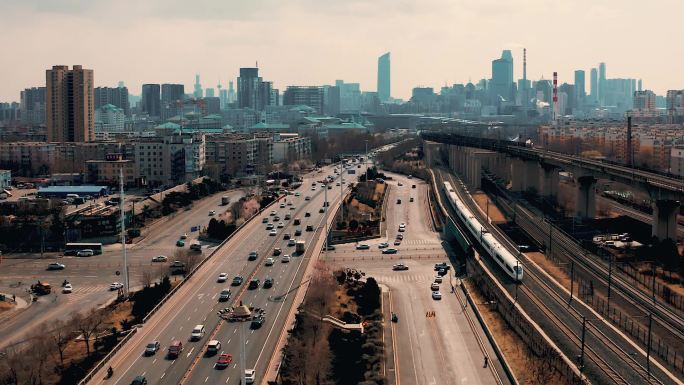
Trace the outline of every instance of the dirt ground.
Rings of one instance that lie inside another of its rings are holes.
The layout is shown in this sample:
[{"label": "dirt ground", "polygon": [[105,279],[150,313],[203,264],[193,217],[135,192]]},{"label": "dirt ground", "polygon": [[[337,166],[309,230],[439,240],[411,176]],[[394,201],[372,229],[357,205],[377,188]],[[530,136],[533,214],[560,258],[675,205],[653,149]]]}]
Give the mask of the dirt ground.
[{"label": "dirt ground", "polygon": [[[569,291],[571,286],[570,276],[562,269],[556,265],[553,261],[548,260],[544,254],[540,252],[530,252],[524,254],[532,260],[545,271]],[[576,296],[578,293],[578,285],[575,285],[574,291]]]},{"label": "dirt ground", "polygon": [[485,300],[480,295],[478,290],[468,280],[464,281],[476,304],[483,304],[477,306],[484,320],[494,337],[502,351],[515,376],[520,384],[533,385],[563,384],[568,382],[559,372],[549,379],[548,368],[543,367],[542,363],[525,344],[512,329],[508,326],[499,313],[494,310],[487,305],[483,305]]},{"label": "dirt ground", "polygon": [[11,304],[5,301],[0,301],[0,313],[7,311],[13,308],[14,305]]},{"label": "dirt ground", "polygon": [[486,214],[487,210],[487,201],[489,201],[489,205],[488,212],[490,220],[493,224],[503,223],[507,222],[507,221],[503,214],[499,210],[496,206],[486,194],[482,192],[477,192],[472,194],[474,198],[478,205]]}]

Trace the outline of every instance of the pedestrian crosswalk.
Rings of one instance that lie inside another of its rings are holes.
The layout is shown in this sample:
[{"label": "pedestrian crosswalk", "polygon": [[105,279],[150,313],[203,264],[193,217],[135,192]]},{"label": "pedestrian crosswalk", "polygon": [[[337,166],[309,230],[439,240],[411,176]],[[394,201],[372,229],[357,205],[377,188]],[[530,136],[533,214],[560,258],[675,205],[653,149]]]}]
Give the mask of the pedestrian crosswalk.
[{"label": "pedestrian crosswalk", "polygon": [[441,242],[438,240],[415,239],[414,239],[406,239],[402,241],[402,245],[441,245]]},{"label": "pedestrian crosswalk", "polygon": [[[72,293],[62,295],[66,298],[66,303],[72,303],[77,301],[93,293],[98,293],[109,292],[109,285],[87,285],[83,286],[74,287]],[[61,294],[61,288],[60,291]]]},{"label": "pedestrian crosswalk", "polygon": [[399,272],[395,272],[397,273],[384,275],[372,274],[370,275],[381,283],[413,282],[422,283],[430,283],[434,281],[435,275],[415,273]]}]

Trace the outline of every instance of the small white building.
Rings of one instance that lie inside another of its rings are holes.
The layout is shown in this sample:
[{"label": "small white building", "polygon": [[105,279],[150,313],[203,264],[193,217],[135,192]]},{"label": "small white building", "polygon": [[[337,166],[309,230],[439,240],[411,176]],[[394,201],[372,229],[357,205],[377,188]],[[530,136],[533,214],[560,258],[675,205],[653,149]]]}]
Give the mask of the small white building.
[{"label": "small white building", "polygon": [[111,104],[105,104],[96,110],[96,131],[124,131],[125,115],[124,110]]}]

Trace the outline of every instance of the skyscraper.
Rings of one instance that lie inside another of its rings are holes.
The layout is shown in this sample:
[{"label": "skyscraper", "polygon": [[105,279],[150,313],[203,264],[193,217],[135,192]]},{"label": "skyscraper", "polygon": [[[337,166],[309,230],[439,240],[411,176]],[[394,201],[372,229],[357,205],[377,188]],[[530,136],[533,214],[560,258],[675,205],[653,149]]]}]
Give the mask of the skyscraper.
[{"label": "skyscraper", "polygon": [[240,68],[240,75],[238,78],[238,87],[237,91],[238,105],[239,108],[248,108],[257,109],[261,79],[258,75],[258,68]]},{"label": "skyscraper", "polygon": [[490,97],[494,100],[498,99],[499,95],[507,100],[513,100],[513,58],[510,50],[504,50],[500,59],[492,60],[492,74],[490,90],[491,90]]},{"label": "skyscraper", "polygon": [[175,103],[184,99],[184,84],[161,84],[161,101],[163,106],[166,106],[170,103]]},{"label": "skyscraper", "polygon": [[228,103],[234,103],[236,100],[236,93],[234,87],[234,83],[231,79],[231,81],[229,81],[228,98]]},{"label": "skyscraper", "polygon": [[314,108],[318,114],[323,114],[324,93],[322,87],[312,86],[288,86],[283,95],[283,105],[305,105]]},{"label": "skyscraper", "polygon": [[94,91],[95,99],[95,110],[105,105],[110,104],[118,107],[123,110],[126,116],[130,116],[130,106],[128,89],[124,86],[120,86],[116,87],[96,87]]},{"label": "skyscraper", "polygon": [[28,88],[20,92],[20,100],[21,122],[36,125],[45,124],[46,112],[45,108],[46,96],[46,87],[34,87],[32,88]]},{"label": "skyscraper", "polygon": [[205,97],[215,97],[215,93],[213,88],[209,87],[205,89]]},{"label": "skyscraper", "polygon": [[152,117],[160,117],[161,113],[160,84],[143,84],[142,89],[142,111],[146,113]]},{"label": "skyscraper", "polygon": [[83,69],[81,65],[74,65],[71,70],[66,66],[59,65],[46,70],[46,107],[47,137],[48,141],[63,142],[86,142],[93,141],[95,137],[94,86],[94,70]]},{"label": "skyscraper", "polygon": [[592,68],[590,74],[590,85],[591,89],[590,94],[591,103],[594,104],[598,103],[598,72],[596,68]]},{"label": "skyscraper", "polygon": [[602,106],[606,104],[606,97],[607,93],[606,84],[606,66],[603,62],[599,64],[598,92],[598,100]]},{"label": "skyscraper", "polygon": [[195,98],[199,98],[203,97],[203,91],[200,82],[200,75],[198,74],[196,74],[196,80],[194,86],[194,92],[193,94]]},{"label": "skyscraper", "polygon": [[574,106],[577,108],[582,108],[586,96],[586,92],[585,85],[586,87],[585,76],[585,70],[576,70],[574,74]]},{"label": "skyscraper", "polygon": [[385,102],[389,100],[391,96],[391,80],[390,53],[388,52],[378,58],[377,86],[377,93],[379,98],[381,102]]}]

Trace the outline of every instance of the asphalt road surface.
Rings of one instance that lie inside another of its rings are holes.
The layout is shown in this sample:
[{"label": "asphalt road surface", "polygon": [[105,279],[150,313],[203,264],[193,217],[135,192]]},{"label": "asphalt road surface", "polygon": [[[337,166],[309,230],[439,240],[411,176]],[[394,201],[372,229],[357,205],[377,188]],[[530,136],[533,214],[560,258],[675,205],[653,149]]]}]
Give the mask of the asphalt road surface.
[{"label": "asphalt road surface", "polygon": [[[109,363],[115,369],[113,378],[104,380],[104,373],[96,375],[91,384],[128,384],[138,375],[145,376],[149,384],[175,384],[186,383],[237,384],[240,378],[240,327],[244,330],[246,368],[257,368],[257,384],[261,381],[277,338],[284,327],[285,316],[291,307],[295,291],[300,284],[306,265],[314,253],[319,253],[310,245],[324,235],[322,231],[305,232],[306,225],[312,225],[315,230],[323,226],[324,213],[320,213],[324,200],[324,190],[319,184],[313,191],[311,184],[332,173],[332,168],[327,167],[323,173],[308,174],[299,190],[301,197],[287,196],[287,202],[294,205],[283,208],[276,204],[247,224],[232,240],[228,242],[149,320],[115,356]],[[265,323],[258,329],[252,330],[249,323],[220,322],[217,312],[222,308],[239,305],[239,301],[248,306],[265,309]],[[284,233],[294,234],[296,228],[302,228],[302,235],[294,238],[305,241],[307,249],[303,256],[293,256],[294,247],[289,247],[283,237]],[[284,225],[272,237],[262,220],[267,217],[270,223],[274,222],[271,210],[277,211]],[[179,358],[168,359],[166,352],[172,340],[180,340],[185,345]],[[274,247],[282,248],[282,253],[291,255],[290,263],[282,262],[281,256],[276,256],[273,266],[265,266],[265,258],[272,256]],[[214,365],[219,354],[224,352],[233,355],[233,363],[225,369],[217,369]],[[222,345],[217,355],[209,356],[205,354],[206,343],[211,339],[219,340]],[[161,349],[156,355],[145,357],[143,353],[146,344],[154,340],[160,341]],[[189,341],[192,328],[200,324],[205,326],[206,335],[198,341]],[[231,288],[232,296],[230,301],[218,303],[218,293],[225,288]],[[326,190],[332,208],[339,199],[339,189]],[[247,290],[247,284],[252,277],[261,280],[259,289]],[[241,275],[245,280],[240,286],[231,286],[232,277]],[[274,279],[273,288],[262,288],[266,276]],[[218,273],[226,272],[229,278],[225,283],[217,283]],[[260,257],[255,261],[247,261],[249,251],[257,251]],[[300,218],[302,224],[294,226],[293,218]],[[292,220],[283,220],[286,213],[292,214]],[[312,197],[311,201],[304,200],[307,195]],[[307,211],[311,217],[304,216]]]},{"label": "asphalt road surface", "polygon": [[[39,280],[51,283],[53,291],[50,295],[42,296],[29,307],[16,314],[8,314],[8,318],[0,325],[0,348],[8,346],[23,340],[41,323],[51,320],[68,317],[72,312],[88,310],[105,304],[116,297],[116,291],[109,291],[109,285],[113,282],[123,282],[123,277],[115,275],[117,271],[122,272],[122,253],[121,244],[104,245],[104,254],[90,257],[64,257],[40,259],[33,258],[21,259],[5,259],[0,266],[0,292],[25,297],[31,284]],[[188,211],[182,210],[171,216],[163,218],[149,229],[144,230],[145,238],[133,245],[127,245],[130,283],[132,288],[141,287],[143,271],[149,271],[158,276],[168,271],[168,266],[173,260],[174,253],[178,248],[175,244],[181,234],[188,233],[185,249],[199,233],[191,233],[190,228],[197,225],[206,226],[210,218],[209,210],[217,210],[217,215],[228,208],[220,205],[221,196],[229,194],[232,203],[245,194],[241,191],[233,191],[228,193],[222,192],[193,203],[192,209]],[[66,278],[73,286],[73,294],[61,294],[61,284]],[[47,271],[46,266],[53,261],[66,264],[65,270]],[[152,263],[151,258],[157,255],[166,255],[170,260],[166,263]],[[218,245],[205,243],[203,249],[205,254],[210,252]]]},{"label": "asphalt road surface", "polygon": [[[390,325],[394,339],[396,384],[428,385],[445,384],[497,384],[491,367],[484,367],[484,351],[493,357],[492,351],[478,326],[472,330],[456,293],[451,293],[451,286],[456,284],[452,268],[440,284],[441,300],[433,300],[431,286],[435,278],[434,264],[449,260],[438,234],[432,230],[427,201],[427,186],[423,181],[389,173],[393,178],[390,183],[390,192],[386,215],[387,221],[387,233],[385,237],[371,241],[363,242],[371,247],[367,250],[355,250],[356,244],[337,245],[336,250],[328,252],[326,260],[337,266],[354,268],[365,272],[367,277],[375,277],[380,284],[389,288],[390,310],[398,315],[399,321]],[[383,254],[377,245],[385,241],[398,250],[397,254]],[[399,246],[392,245],[401,223],[405,223],[404,239]],[[406,271],[392,271],[392,265],[402,263],[410,268]],[[485,345],[480,345],[475,333]],[[395,204],[401,198],[402,204]],[[409,202],[412,196],[415,202]],[[435,316],[428,316],[433,311]]]}]

